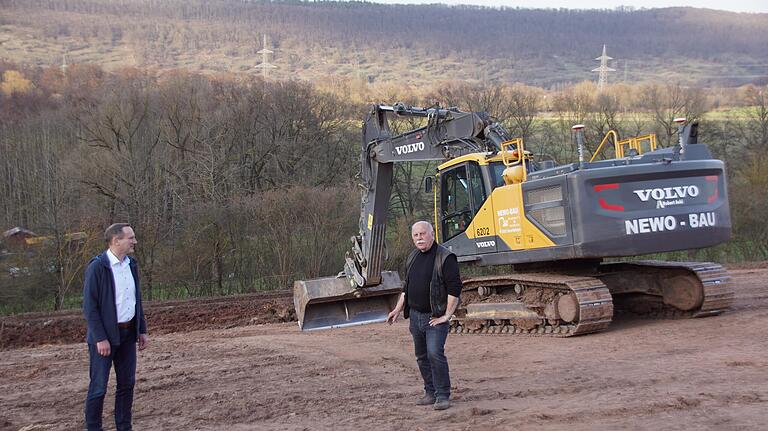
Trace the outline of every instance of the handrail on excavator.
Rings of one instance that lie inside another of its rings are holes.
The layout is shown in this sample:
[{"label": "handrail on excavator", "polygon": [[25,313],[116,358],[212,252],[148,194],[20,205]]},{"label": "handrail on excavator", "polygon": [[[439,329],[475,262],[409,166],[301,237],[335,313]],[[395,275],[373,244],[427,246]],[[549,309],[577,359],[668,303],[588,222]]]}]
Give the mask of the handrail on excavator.
[{"label": "handrail on excavator", "polygon": [[613,136],[614,145],[616,158],[625,158],[625,147],[636,151],[637,155],[644,154],[643,143],[647,141],[650,152],[656,150],[657,146],[656,134],[651,134],[629,138],[619,141],[618,134],[613,130],[609,130],[604,137],[598,147],[589,161],[590,163],[594,161],[609,137]]},{"label": "handrail on excavator", "polygon": [[[520,163],[523,152],[522,146],[523,146],[523,138],[515,138],[501,143],[501,152],[502,160],[505,166],[509,167],[515,164]],[[517,159],[513,162],[507,157],[510,156]],[[507,149],[511,147],[515,147],[512,149]]]},{"label": "handrail on excavator", "polygon": [[[525,164],[525,152],[523,140],[522,138],[515,138],[501,143],[501,152],[502,160],[506,168],[503,175],[505,182],[507,182],[507,170],[515,166],[519,166],[522,167],[521,172],[515,176],[515,182],[525,182],[527,179],[527,170]],[[510,146],[515,148],[513,150],[509,150]],[[511,160],[510,158],[515,159],[517,160]]]},{"label": "handrail on excavator", "polygon": [[616,158],[623,158],[625,153],[624,147],[627,147],[636,151],[639,156],[644,153],[642,145],[646,140],[651,151],[656,150],[657,146],[656,134],[649,134],[647,135],[639,136],[620,141],[616,143]]},{"label": "handrail on excavator", "polygon": [[595,151],[592,157],[588,162],[592,163],[599,153],[603,146],[608,140],[609,136],[613,136],[614,147],[618,153],[618,134],[613,130],[609,130],[604,137],[598,147]]}]

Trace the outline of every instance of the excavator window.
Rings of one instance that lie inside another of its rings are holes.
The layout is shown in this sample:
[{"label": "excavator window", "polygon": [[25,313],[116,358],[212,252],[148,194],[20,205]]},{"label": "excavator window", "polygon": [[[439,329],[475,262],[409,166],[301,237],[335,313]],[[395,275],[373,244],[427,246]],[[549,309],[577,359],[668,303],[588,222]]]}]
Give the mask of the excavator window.
[{"label": "excavator window", "polygon": [[[494,162],[490,164],[492,180],[492,187],[494,188],[506,185],[503,179],[503,173],[506,167],[502,162]],[[536,162],[532,160],[526,160],[526,170],[528,174],[546,168],[542,166],[542,162]],[[548,165],[553,161],[545,161],[547,168],[555,166],[553,165]]]},{"label": "excavator window", "polygon": [[486,200],[486,195],[481,172],[479,165],[475,163],[470,163],[466,166],[468,167],[469,175],[470,191],[473,204],[472,207],[473,212],[472,213],[473,219],[474,216]]},{"label": "excavator window", "polygon": [[502,162],[492,162],[491,165],[491,169],[493,180],[493,188],[506,185],[503,179],[503,172],[506,167]]},{"label": "excavator window", "polygon": [[441,206],[443,218],[442,222],[443,242],[465,231],[467,227],[468,223],[467,219],[471,219],[469,184],[465,165],[461,165],[449,171],[442,175]]},{"label": "excavator window", "polygon": [[456,167],[441,175],[442,183],[441,196],[443,242],[465,231],[486,198],[486,194],[479,166],[475,163],[469,163]]}]

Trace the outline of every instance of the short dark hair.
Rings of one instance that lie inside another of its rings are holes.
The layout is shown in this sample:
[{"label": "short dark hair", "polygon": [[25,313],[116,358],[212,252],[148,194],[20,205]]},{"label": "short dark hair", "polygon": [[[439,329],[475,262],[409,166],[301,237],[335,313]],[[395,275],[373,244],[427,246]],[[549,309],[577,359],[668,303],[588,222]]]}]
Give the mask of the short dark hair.
[{"label": "short dark hair", "polygon": [[114,223],[105,230],[104,237],[107,245],[110,245],[112,240],[116,237],[121,239],[124,233],[123,230],[126,227],[130,227],[130,224],[126,223]]}]

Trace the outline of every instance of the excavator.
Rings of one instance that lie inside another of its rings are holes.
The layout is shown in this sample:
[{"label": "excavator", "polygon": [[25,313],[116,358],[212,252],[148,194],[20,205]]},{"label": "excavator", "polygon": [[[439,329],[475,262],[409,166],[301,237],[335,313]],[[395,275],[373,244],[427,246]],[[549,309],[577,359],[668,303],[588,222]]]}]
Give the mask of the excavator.
[{"label": "excavator", "polygon": [[[395,305],[403,285],[397,272],[382,270],[386,256],[385,234],[395,162],[440,161],[436,175],[425,180],[425,191],[433,193],[435,240],[455,253],[460,264],[488,270],[464,279],[460,304],[450,321],[450,332],[462,334],[512,334],[561,337],[592,333],[608,328],[616,310],[663,318],[702,317],[720,314],[732,304],[734,294],[726,270],[718,263],[702,262],[631,261],[628,257],[714,246],[730,239],[731,227],[724,163],[713,158],[707,146],[698,142],[698,123],[678,120],[678,144],[658,149],[654,135],[620,141],[612,133],[616,157],[594,160],[607,138],[587,161],[582,125],[573,126],[579,161],[558,166],[553,160],[536,160],[519,138],[515,139],[486,112],[464,112],[454,108],[421,108],[401,104],[373,106],[363,123],[360,159],[361,201],[359,229],[345,258],[344,270],[336,276],[294,282],[294,301],[300,329],[305,331],[382,322]],[[394,118],[418,118],[427,125],[399,134],[392,133],[390,123]]]}]

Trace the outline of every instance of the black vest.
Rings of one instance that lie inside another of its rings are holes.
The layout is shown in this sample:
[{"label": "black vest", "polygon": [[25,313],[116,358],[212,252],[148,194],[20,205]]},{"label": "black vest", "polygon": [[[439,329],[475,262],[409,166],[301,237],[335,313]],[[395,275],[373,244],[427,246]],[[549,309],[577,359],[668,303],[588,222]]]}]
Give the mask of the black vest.
[{"label": "black vest", "polygon": [[[442,271],[443,265],[447,257],[453,253],[446,248],[439,244],[434,244],[437,247],[434,262],[432,277],[430,284],[430,303],[431,313],[433,317],[439,317],[445,314],[447,306],[447,290],[444,283]],[[406,320],[409,316],[410,308],[408,304],[408,275],[417,254],[422,252],[415,248],[406,259],[406,279],[404,288],[405,296],[405,304],[403,314]]]}]

